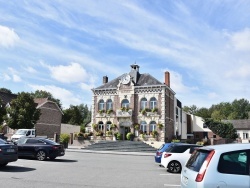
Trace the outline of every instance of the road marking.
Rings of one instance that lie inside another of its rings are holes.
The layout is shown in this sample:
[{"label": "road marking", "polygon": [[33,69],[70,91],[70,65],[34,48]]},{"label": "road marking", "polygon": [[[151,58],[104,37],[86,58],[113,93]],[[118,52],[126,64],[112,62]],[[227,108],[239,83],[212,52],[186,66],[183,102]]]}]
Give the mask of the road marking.
[{"label": "road marking", "polygon": [[163,176],[165,175],[174,176],[181,175],[179,174],[159,174]]},{"label": "road marking", "polygon": [[164,186],[165,186],[169,187],[167,186],[174,187],[180,187],[182,185],[174,185],[168,184],[164,184]]}]

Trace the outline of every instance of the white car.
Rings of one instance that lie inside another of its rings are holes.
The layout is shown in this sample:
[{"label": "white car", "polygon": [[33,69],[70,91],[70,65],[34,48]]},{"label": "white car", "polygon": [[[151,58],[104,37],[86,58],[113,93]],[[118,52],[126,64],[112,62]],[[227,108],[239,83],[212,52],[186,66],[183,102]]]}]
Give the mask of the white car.
[{"label": "white car", "polygon": [[186,162],[189,158],[191,154],[194,150],[194,148],[198,147],[202,147],[201,146],[193,144],[173,144],[175,145],[171,145],[165,152],[163,152],[161,160],[161,166],[166,167],[169,172],[173,173],[177,173],[181,172],[182,168],[183,164],[184,166]]},{"label": "white car", "polygon": [[250,188],[250,177],[249,175],[250,171],[249,167],[250,163],[250,143],[246,144],[224,144],[220,145],[208,146],[200,148],[193,153],[183,168],[181,175],[181,187],[184,188],[246,188]]}]

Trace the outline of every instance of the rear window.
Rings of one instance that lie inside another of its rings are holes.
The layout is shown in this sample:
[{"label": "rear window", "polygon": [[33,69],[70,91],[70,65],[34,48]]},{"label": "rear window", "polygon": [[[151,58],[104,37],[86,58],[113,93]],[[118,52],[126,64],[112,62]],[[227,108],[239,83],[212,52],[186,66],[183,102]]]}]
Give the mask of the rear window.
[{"label": "rear window", "polygon": [[198,172],[199,172],[200,169],[203,163],[207,157],[210,152],[211,151],[203,150],[200,149],[195,151],[194,152],[189,159],[186,164],[186,167],[191,170]]},{"label": "rear window", "polygon": [[166,150],[166,152],[175,153],[183,153],[184,152],[192,146],[186,145],[175,145],[168,147]]},{"label": "rear window", "polygon": [[248,167],[247,162],[248,164],[247,157],[247,152],[245,151],[237,151],[233,152],[228,152],[221,155],[219,161],[218,170],[220,173],[231,174],[248,175]]},{"label": "rear window", "polygon": [[161,150],[164,146],[166,144],[162,144],[158,149],[159,150]]}]

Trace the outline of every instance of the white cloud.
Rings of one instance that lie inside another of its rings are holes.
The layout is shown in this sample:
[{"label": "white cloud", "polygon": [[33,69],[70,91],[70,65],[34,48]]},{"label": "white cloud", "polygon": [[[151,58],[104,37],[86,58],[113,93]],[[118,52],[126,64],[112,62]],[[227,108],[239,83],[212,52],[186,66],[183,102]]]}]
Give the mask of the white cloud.
[{"label": "white cloud", "polygon": [[4,81],[8,81],[12,79],[11,78],[8,74],[4,73],[3,76]]},{"label": "white cloud", "polygon": [[73,83],[86,81],[87,78],[88,80],[88,75],[86,71],[80,64],[72,62],[70,65],[66,66],[62,65],[54,66],[47,65],[42,62],[41,61],[41,65],[45,66],[45,67],[49,68],[49,69],[51,73],[51,77],[60,82],[65,83]]},{"label": "white cloud", "polygon": [[10,47],[14,46],[17,41],[19,40],[19,36],[14,32],[14,30],[7,27],[3,26],[0,25],[0,46],[6,47]]},{"label": "white cloud", "polygon": [[249,51],[250,51],[250,28],[245,28],[244,30],[234,33],[231,36],[231,40],[233,45],[236,50]]},{"label": "white cloud", "polygon": [[29,66],[29,67],[24,68],[27,72],[32,73],[36,73],[37,72],[34,68]]},{"label": "white cloud", "polygon": [[29,85],[34,91],[39,90],[41,90],[49,92],[56,98],[60,100],[63,105],[64,108],[68,108],[71,104],[74,105],[78,105],[82,103],[83,103],[81,99],[80,98],[76,96],[70,91],[66,89],[62,88],[52,85]]},{"label": "white cloud", "polygon": [[195,86],[191,87],[185,85],[181,74],[172,70],[168,72],[170,72],[170,86],[174,91],[175,92],[181,94],[187,94],[193,91],[199,90],[197,89],[199,88]]},{"label": "white cloud", "polygon": [[14,74],[15,75],[12,75],[14,83],[15,82],[21,82],[22,80],[19,76]]}]

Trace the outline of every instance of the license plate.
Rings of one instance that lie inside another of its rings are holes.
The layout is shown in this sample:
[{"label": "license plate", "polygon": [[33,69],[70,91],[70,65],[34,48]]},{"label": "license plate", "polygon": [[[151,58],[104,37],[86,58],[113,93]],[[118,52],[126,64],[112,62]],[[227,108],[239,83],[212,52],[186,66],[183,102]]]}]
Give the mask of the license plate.
[{"label": "license plate", "polygon": [[183,176],[182,180],[183,184],[187,185],[188,183],[188,178],[184,176]]},{"label": "license plate", "polygon": [[13,149],[7,149],[7,152],[15,152],[15,150]]}]

